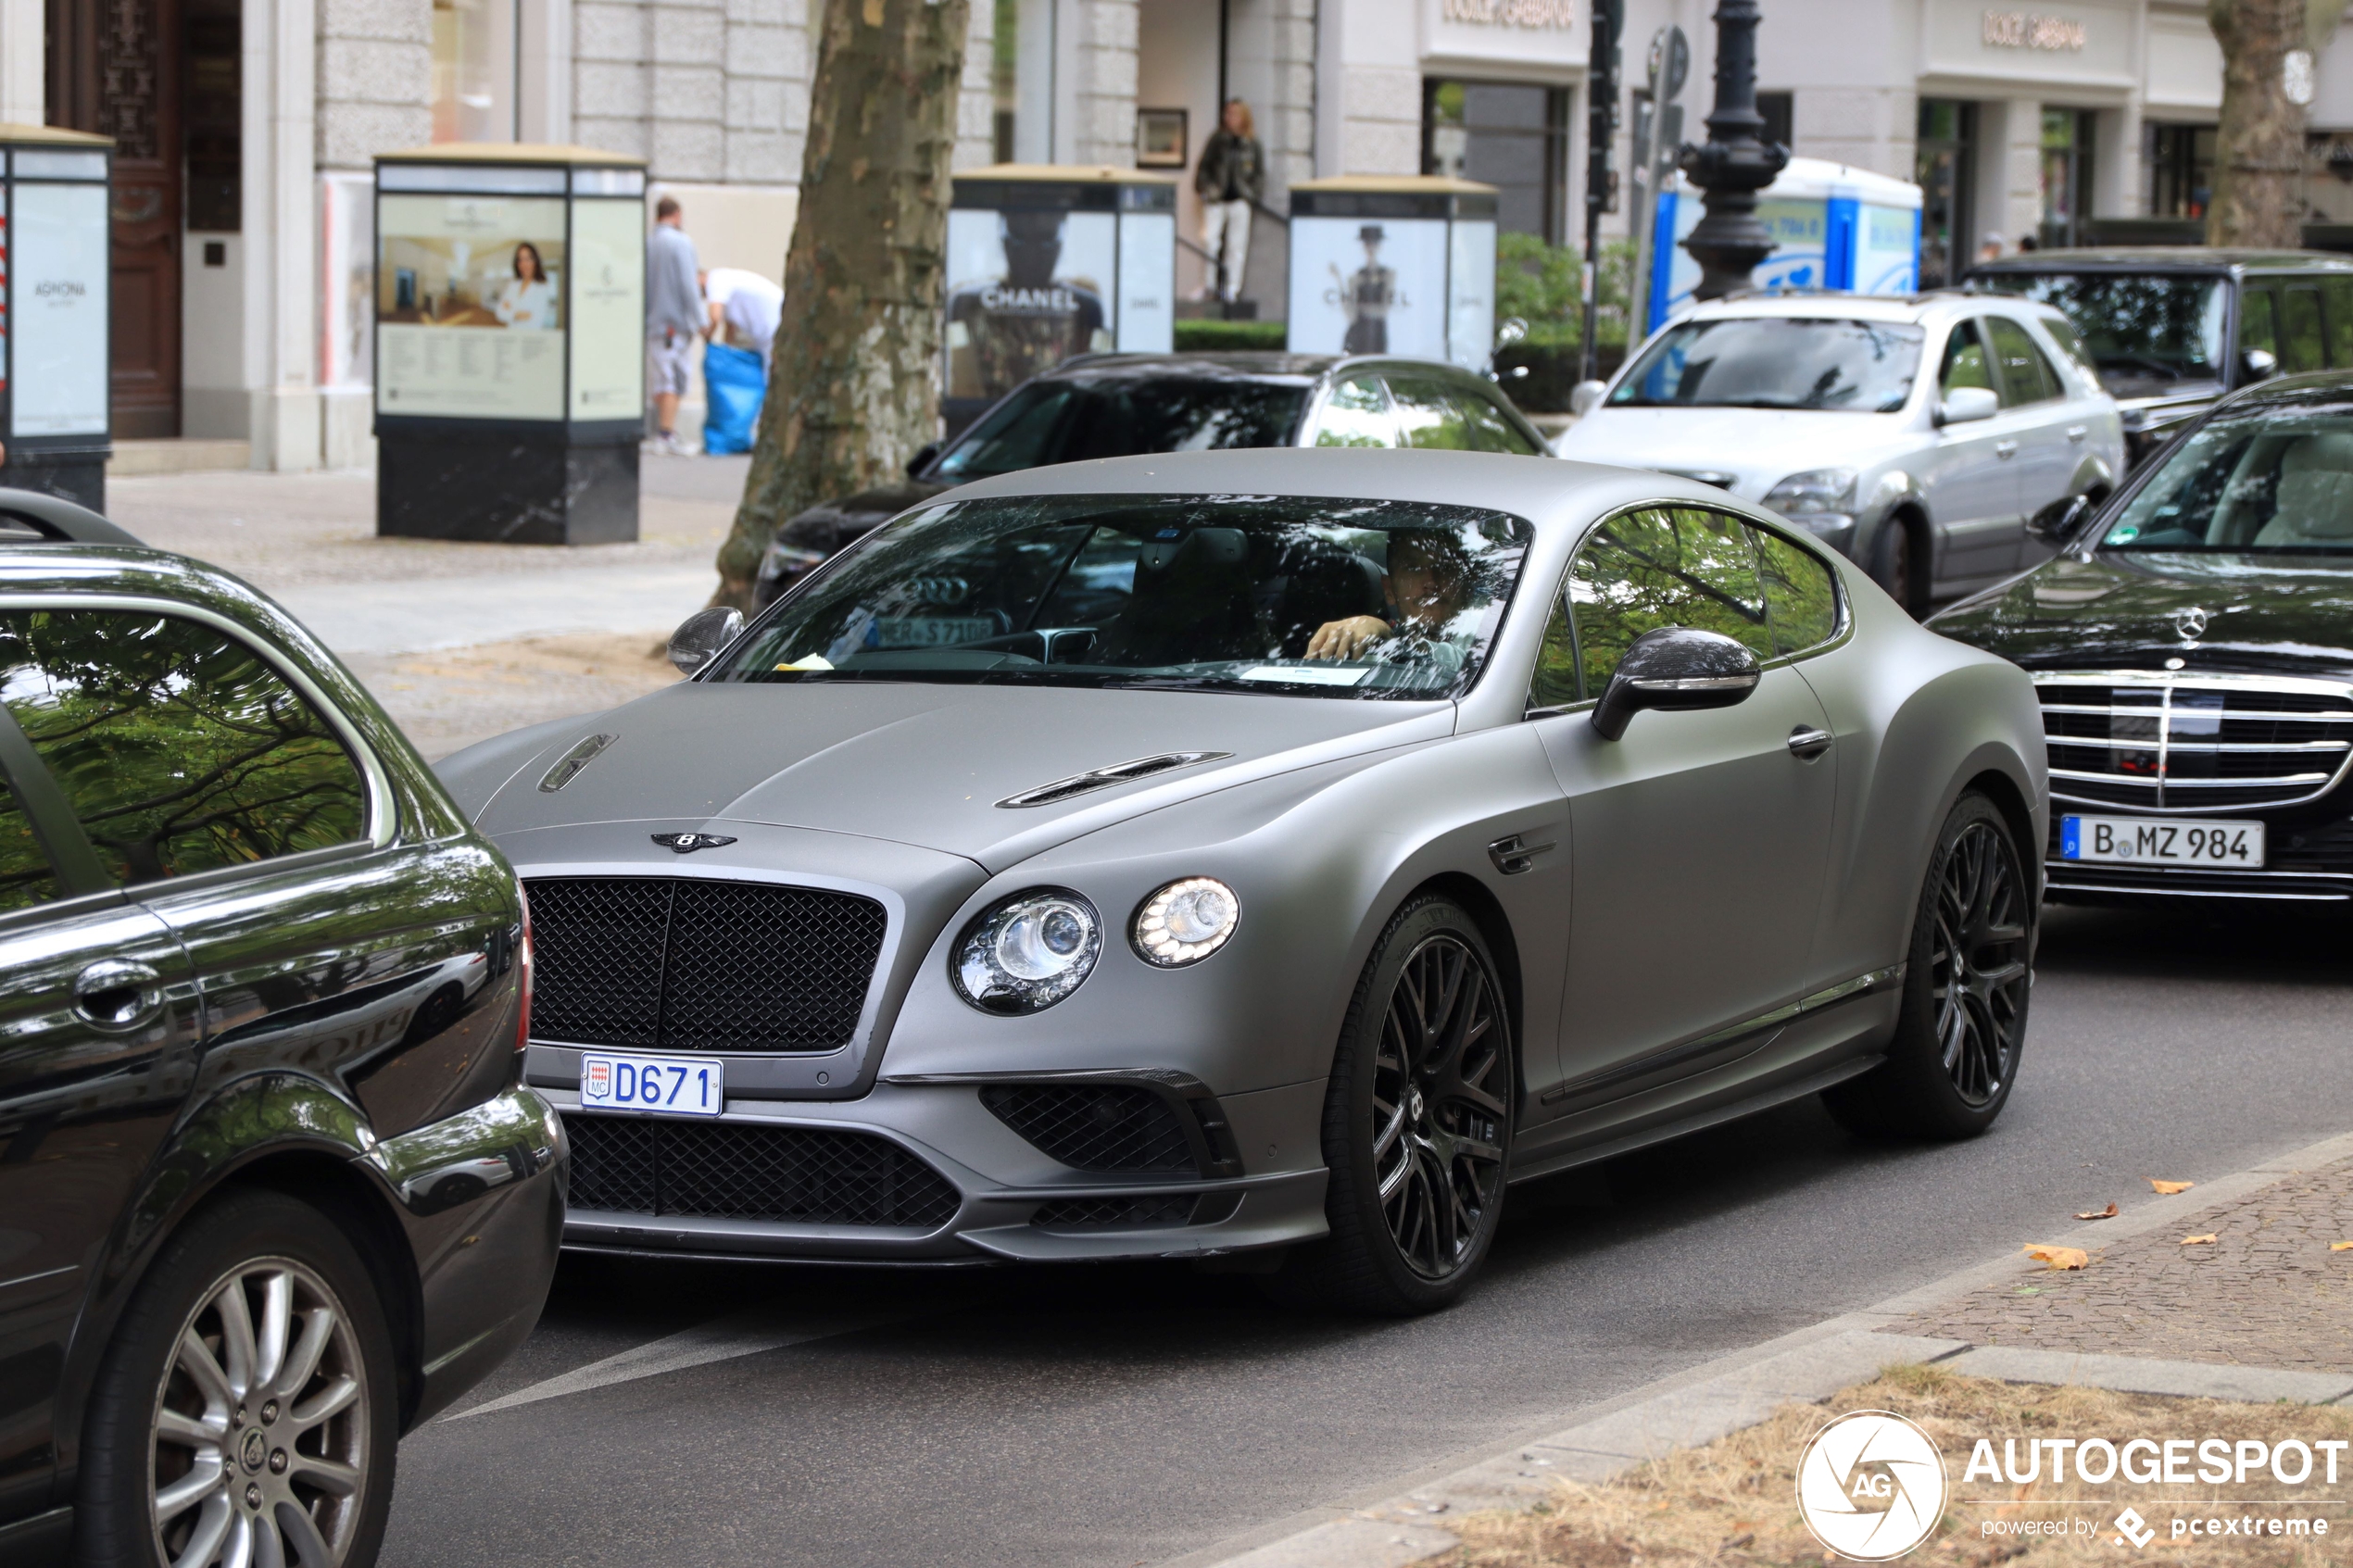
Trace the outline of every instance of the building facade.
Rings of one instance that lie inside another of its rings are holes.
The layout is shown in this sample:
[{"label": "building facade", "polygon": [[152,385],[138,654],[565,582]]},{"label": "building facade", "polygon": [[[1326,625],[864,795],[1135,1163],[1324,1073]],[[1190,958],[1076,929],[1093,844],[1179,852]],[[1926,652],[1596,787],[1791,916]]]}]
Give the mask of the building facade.
[{"label": "building facade", "polygon": [[[0,119],[94,131],[116,138],[114,400],[117,438],[246,440],[256,467],[302,469],[369,460],[369,174],[375,154],[436,141],[568,143],[645,156],[657,187],[680,196],[705,261],[780,276],[795,208],[821,0],[0,0]],[[1307,176],[1451,173],[1499,185],[1503,227],[1571,244],[1582,233],[1589,0],[975,0],[959,118],[959,167],[1002,161],[1192,167],[1227,97],[1249,101],[1268,159],[1243,295],[1280,310],[1288,188]],[[2006,0],[1767,0],[1759,41],[1761,107],[1792,150],[1922,183],[1925,258],[1931,282],[1976,255],[1989,233],[2007,247],[2080,241],[2090,220],[2202,216],[2221,94],[2221,56],[2196,0],[2069,0],[2030,12]],[[2315,220],[2353,221],[2353,46],[2334,44],[2320,57],[2306,200]],[[1623,86],[1642,92],[1650,38],[1673,24],[1691,41],[1685,135],[1704,137],[1714,37],[1703,0],[1629,0]],[[1180,191],[1180,290],[1197,293],[1206,278],[1190,181]]]}]

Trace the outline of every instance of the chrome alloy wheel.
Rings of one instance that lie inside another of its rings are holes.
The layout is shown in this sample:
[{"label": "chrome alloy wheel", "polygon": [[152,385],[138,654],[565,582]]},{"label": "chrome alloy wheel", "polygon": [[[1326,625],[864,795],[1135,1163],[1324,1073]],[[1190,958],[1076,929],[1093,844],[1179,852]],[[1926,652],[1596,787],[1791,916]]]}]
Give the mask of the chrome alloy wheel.
[{"label": "chrome alloy wheel", "polygon": [[160,1562],[178,1568],[329,1568],[345,1561],[356,1530],[368,1463],[367,1374],[346,1310],[318,1274],[291,1259],[271,1258],[242,1262],[207,1291],[182,1328],[156,1399],[149,1466],[150,1520]]},{"label": "chrome alloy wheel", "polygon": [[1950,845],[1937,892],[1931,955],[1931,996],[1942,1062],[1963,1101],[1975,1108],[1990,1103],[2006,1085],[2017,1059],[2029,980],[2028,953],[2029,913],[2023,875],[2007,840],[1988,822],[1971,822]]},{"label": "chrome alloy wheel", "polygon": [[1394,985],[1383,1022],[1372,1091],[1375,1179],[1390,1237],[1414,1273],[1431,1280],[1444,1279],[1471,1256],[1503,1180],[1510,1071],[1508,1038],[1493,985],[1477,955],[1455,936],[1439,933],[1421,942],[1406,959]]}]

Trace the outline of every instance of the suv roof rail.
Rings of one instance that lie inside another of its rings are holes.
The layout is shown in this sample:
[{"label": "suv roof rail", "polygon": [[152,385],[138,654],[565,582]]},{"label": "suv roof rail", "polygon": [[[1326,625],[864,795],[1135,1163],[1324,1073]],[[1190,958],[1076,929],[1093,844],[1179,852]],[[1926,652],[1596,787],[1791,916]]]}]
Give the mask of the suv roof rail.
[{"label": "suv roof rail", "polygon": [[15,488],[0,488],[0,523],[14,523],[33,532],[44,541],[94,545],[142,546],[143,542],[97,512],[52,494]]}]

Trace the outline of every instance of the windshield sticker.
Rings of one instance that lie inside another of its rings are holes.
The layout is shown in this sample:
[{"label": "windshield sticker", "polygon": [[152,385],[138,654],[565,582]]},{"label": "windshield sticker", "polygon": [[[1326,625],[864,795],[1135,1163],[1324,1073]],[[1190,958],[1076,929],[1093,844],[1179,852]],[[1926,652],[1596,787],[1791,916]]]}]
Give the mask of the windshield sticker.
[{"label": "windshield sticker", "polygon": [[1260,666],[1242,671],[1237,678],[1244,681],[1283,684],[1329,685],[1357,685],[1373,672],[1365,668],[1279,666]]}]

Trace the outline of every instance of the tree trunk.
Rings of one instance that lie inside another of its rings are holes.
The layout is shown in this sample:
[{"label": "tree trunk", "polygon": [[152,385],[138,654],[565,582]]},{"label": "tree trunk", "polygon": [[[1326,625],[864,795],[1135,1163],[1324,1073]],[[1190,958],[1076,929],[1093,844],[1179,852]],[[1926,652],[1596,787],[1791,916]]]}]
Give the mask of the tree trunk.
[{"label": "tree trunk", "polygon": [[2315,58],[2336,27],[2347,0],[2208,0],[2207,18],[2224,56],[2224,84],[2207,234],[2209,245],[2299,247],[2303,216],[2299,186],[2303,165],[2305,109],[2286,95],[2287,56],[2292,50],[2307,50]]},{"label": "tree trunk", "polygon": [[946,218],[970,0],[825,0],[796,223],[785,270],[785,299],[768,388],[743,500],[717,559],[722,580],[714,603],[749,609],[760,559],[778,522],[824,499],[863,490],[900,475],[907,458],[936,436],[940,370]]}]

